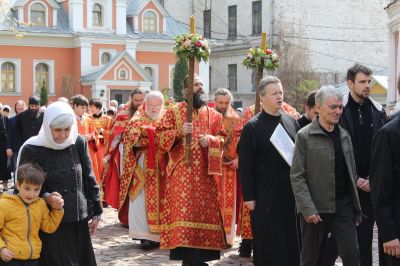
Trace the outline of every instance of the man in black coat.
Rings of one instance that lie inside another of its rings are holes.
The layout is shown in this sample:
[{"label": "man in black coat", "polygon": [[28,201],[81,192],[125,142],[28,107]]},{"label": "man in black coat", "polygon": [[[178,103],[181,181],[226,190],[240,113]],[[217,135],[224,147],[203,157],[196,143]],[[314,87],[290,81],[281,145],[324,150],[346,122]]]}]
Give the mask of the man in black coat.
[{"label": "man in black coat", "polygon": [[28,109],[17,115],[15,126],[15,136],[16,140],[17,152],[19,149],[26,140],[33,136],[36,136],[39,132],[43,121],[43,117],[44,113],[40,111],[40,99],[38,96],[32,95],[29,99]]},{"label": "man in black coat", "polygon": [[258,91],[262,105],[262,111],[251,119],[243,128],[238,146],[239,156],[239,171],[242,187],[244,203],[251,211],[251,221],[254,240],[254,265],[285,266],[294,266],[299,265],[299,245],[295,204],[294,198],[290,182],[290,167],[270,141],[271,135],[280,124],[293,140],[299,127],[295,120],[281,111],[283,100],[283,90],[280,80],[275,77],[266,77],[260,81]]},{"label": "man in black coat", "polygon": [[297,121],[300,127],[300,129],[311,123],[315,116],[319,114],[318,113],[315,104],[315,96],[317,92],[318,91],[312,91],[314,92],[310,92],[307,98],[306,103],[304,108],[305,110],[305,112]]},{"label": "man in black coat", "polygon": [[372,145],[372,153],[370,177],[372,204],[379,232],[379,255],[380,261],[379,265],[384,266],[389,266],[400,265],[400,244],[399,240],[400,236],[400,117],[397,116],[377,132]]}]

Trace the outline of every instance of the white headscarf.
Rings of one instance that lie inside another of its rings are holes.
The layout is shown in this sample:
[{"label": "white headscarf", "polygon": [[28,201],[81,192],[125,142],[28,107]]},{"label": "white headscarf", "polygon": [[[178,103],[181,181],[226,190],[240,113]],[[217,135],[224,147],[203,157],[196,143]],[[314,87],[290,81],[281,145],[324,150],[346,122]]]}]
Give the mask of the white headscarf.
[{"label": "white headscarf", "polygon": [[[20,149],[17,161],[17,166],[19,165],[20,155],[25,145],[43,146],[44,147],[56,150],[61,150],[66,148],[75,143],[78,136],[77,121],[76,123],[75,115],[71,107],[68,103],[62,102],[54,102],[47,107],[45,111],[42,125],[38,135],[30,138],[24,143]],[[74,118],[69,137],[61,144],[56,143],[53,139],[51,131],[50,125],[59,115],[69,115]]]}]

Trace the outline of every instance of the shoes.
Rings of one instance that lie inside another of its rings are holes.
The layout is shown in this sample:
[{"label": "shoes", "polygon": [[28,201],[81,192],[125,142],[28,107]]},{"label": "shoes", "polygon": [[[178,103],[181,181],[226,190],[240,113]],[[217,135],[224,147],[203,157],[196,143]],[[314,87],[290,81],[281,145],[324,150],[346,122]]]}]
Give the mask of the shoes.
[{"label": "shoes", "polygon": [[107,208],[109,205],[104,201],[102,201],[102,204],[103,208]]},{"label": "shoes", "polygon": [[253,248],[252,241],[247,239],[243,239],[241,243],[240,242],[239,253],[239,257],[244,257],[248,258],[251,257],[252,250]]},{"label": "shoes", "polygon": [[182,266],[208,266],[208,264],[204,262],[191,263],[187,262],[182,262]]},{"label": "shoes", "polygon": [[160,245],[159,242],[156,242],[148,240],[140,240],[140,244],[142,249],[145,250],[149,250],[159,248]]}]

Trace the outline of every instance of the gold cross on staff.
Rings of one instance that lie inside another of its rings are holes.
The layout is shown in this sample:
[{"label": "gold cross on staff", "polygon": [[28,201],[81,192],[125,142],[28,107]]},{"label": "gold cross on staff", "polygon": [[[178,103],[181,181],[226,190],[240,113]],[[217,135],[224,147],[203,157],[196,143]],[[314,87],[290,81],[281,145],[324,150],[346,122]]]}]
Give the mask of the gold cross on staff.
[{"label": "gold cross on staff", "polygon": [[[193,101],[193,93],[194,73],[195,57],[190,57],[188,61],[189,61],[189,71],[188,69],[189,77],[189,87],[187,93],[187,115],[186,122],[188,123],[192,123]],[[185,164],[189,165],[190,164],[191,156],[191,150],[192,134],[188,134],[184,137],[186,138],[185,155]],[[190,34],[195,34],[195,17],[191,15],[190,20]]]},{"label": "gold cross on staff", "polygon": [[[258,114],[260,111],[260,97],[257,89],[256,88],[256,93],[255,110],[255,114]],[[267,36],[266,32],[262,32],[262,36],[260,48],[261,50],[265,50],[266,48],[266,42]],[[256,86],[257,88],[260,81],[263,77],[263,67],[261,64],[258,68],[257,81]]]}]

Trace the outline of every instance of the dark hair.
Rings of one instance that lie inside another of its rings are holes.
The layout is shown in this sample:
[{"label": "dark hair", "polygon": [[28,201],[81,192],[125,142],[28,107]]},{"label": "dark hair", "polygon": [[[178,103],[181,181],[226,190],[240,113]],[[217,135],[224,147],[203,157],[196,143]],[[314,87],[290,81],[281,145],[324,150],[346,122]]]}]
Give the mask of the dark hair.
[{"label": "dark hair", "polygon": [[144,89],[139,87],[140,88],[137,88],[133,89],[130,96],[131,98],[135,95],[137,94],[141,94],[143,95],[145,94],[145,90]]},{"label": "dark hair", "polygon": [[313,91],[309,93],[306,101],[306,106],[310,108],[314,108],[315,106],[315,96],[317,92],[318,91]]},{"label": "dark hair", "polygon": [[110,116],[114,116],[115,115],[115,111],[111,109],[107,110],[106,114]]},{"label": "dark hair", "polygon": [[38,185],[43,185],[47,176],[47,175],[43,170],[38,164],[27,163],[19,166],[17,170],[17,180],[19,184],[22,184],[24,181],[29,184]]},{"label": "dark hair", "polygon": [[[182,88],[186,89],[184,88],[189,88],[189,75],[187,75],[184,80],[184,87]],[[196,74],[195,73],[193,79],[197,78],[195,77],[200,77]]]},{"label": "dark hair", "polygon": [[364,65],[362,65],[358,63],[357,63],[352,66],[352,67],[348,69],[347,74],[347,79],[345,80],[350,80],[354,83],[355,82],[355,78],[358,73],[363,73],[366,75],[372,75],[373,72],[372,71],[370,68]]},{"label": "dark hair", "polygon": [[93,98],[89,101],[89,105],[93,105],[98,109],[102,109],[102,101],[98,98]]},{"label": "dark hair", "polygon": [[89,105],[89,101],[87,99],[84,95],[76,95],[72,97],[72,105],[75,106],[73,105],[80,106],[87,106]]}]

